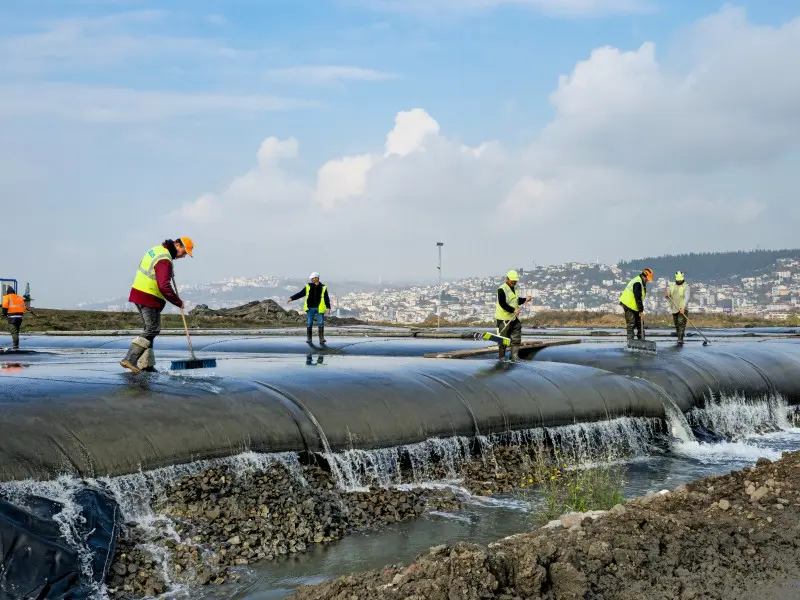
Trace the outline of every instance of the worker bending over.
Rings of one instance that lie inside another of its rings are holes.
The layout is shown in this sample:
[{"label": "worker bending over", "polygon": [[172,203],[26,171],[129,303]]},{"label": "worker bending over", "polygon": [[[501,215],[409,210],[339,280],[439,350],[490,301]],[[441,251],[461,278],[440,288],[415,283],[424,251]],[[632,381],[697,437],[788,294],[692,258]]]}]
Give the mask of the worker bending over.
[{"label": "worker bending over", "polygon": [[189,237],[181,237],[175,240],[169,239],[147,251],[142,259],[135,276],[128,301],[135,304],[142,320],[143,326],[143,333],[133,340],[127,354],[119,364],[135,373],[142,371],[155,371],[155,356],[152,348],[154,340],[161,330],[161,314],[168,301],[179,308],[183,307],[183,302],[179,297],[173,286],[173,261],[192,254],[194,245]]},{"label": "worker bending over", "polygon": [[304,309],[307,315],[307,343],[312,343],[312,331],[315,318],[317,319],[319,340],[321,344],[326,342],[324,335],[324,316],[331,304],[326,285],[320,284],[319,273],[313,272],[309,277],[309,283],[300,291],[292,296],[288,300],[289,303],[305,296]]},{"label": "worker bending over", "polygon": [[12,349],[19,349],[19,334],[26,307],[24,299],[16,293],[13,287],[9,285],[6,287],[5,294],[2,299],[2,311],[3,317],[7,318],[12,340]]},{"label": "worker bending over", "polygon": [[619,299],[620,304],[624,310],[627,334],[627,340],[631,342],[634,338],[634,330],[636,333],[636,339],[642,339],[642,318],[644,314],[644,301],[647,292],[646,287],[647,282],[653,280],[653,271],[646,267],[642,272],[631,280],[623,291]]},{"label": "worker bending over", "polygon": [[[520,306],[531,300],[531,295],[520,299],[515,288],[519,279],[518,271],[512,270],[507,273],[505,281],[497,290],[496,317],[496,323],[499,335],[510,338],[511,360],[516,361],[518,357],[521,342],[522,326],[518,316],[520,312]],[[505,358],[505,347],[502,343],[498,345],[499,360]]]},{"label": "worker bending over", "polygon": [[688,317],[688,304],[690,296],[689,286],[685,282],[684,274],[680,271],[675,273],[675,282],[669,285],[665,295],[668,300],[669,306],[678,338],[677,344],[681,347],[684,343],[684,338]]}]

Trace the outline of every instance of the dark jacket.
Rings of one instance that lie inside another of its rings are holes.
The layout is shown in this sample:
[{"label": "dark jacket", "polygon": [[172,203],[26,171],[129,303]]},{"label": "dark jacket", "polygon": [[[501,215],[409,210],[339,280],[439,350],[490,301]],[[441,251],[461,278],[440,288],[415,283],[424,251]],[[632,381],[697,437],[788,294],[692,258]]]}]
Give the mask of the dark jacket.
[{"label": "dark jacket", "polygon": [[[315,284],[312,283],[308,284],[309,288],[309,295],[307,301],[308,308],[318,308],[320,304],[321,292],[324,286],[323,282]],[[305,286],[302,290],[290,297],[293,300],[297,300],[306,296],[306,289]],[[327,289],[325,289],[324,299],[326,307],[330,308],[331,304]]]},{"label": "dark jacket", "polygon": [[633,290],[634,297],[637,305],[638,312],[644,312],[643,301],[643,290],[646,295],[646,283],[638,283],[634,283]]}]

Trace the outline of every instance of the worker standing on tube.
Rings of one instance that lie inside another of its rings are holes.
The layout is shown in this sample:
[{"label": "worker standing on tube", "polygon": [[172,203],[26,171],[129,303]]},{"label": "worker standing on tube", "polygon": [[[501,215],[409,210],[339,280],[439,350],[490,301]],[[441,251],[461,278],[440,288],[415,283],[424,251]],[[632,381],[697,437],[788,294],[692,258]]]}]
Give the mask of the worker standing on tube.
[{"label": "worker standing on tube", "polygon": [[636,331],[636,339],[642,339],[642,318],[644,315],[644,301],[647,292],[646,287],[647,282],[653,280],[653,271],[646,267],[640,274],[630,280],[620,297],[619,301],[624,310],[627,334],[627,340],[632,342]]},{"label": "worker standing on tube", "polygon": [[307,343],[312,344],[312,335],[314,320],[316,319],[318,327],[319,341],[323,345],[326,341],[324,337],[324,316],[331,304],[326,285],[320,283],[319,272],[312,272],[309,277],[309,283],[299,292],[291,296],[288,300],[289,303],[305,296],[304,309],[307,315]]},{"label": "worker standing on tube", "polygon": [[6,287],[5,294],[2,298],[2,314],[7,319],[12,339],[12,348],[15,350],[19,349],[19,334],[26,307],[23,297],[18,295],[12,285]]},{"label": "worker standing on tube", "polygon": [[175,240],[169,239],[147,251],[142,259],[135,276],[128,301],[135,304],[142,320],[143,326],[142,334],[133,340],[127,354],[119,364],[135,373],[142,371],[150,372],[155,371],[155,356],[152,348],[154,340],[161,330],[161,314],[168,301],[179,308],[183,307],[183,302],[179,297],[173,286],[173,261],[192,255],[194,244],[189,237],[181,237]]},{"label": "worker standing on tube", "polygon": [[690,294],[689,286],[685,282],[685,276],[681,271],[675,272],[675,281],[668,286],[665,296],[668,300],[670,312],[672,313],[674,324],[678,338],[677,345],[682,346],[684,342],[685,331],[687,323],[688,305]]},{"label": "worker standing on tube", "polygon": [[[498,331],[498,335],[510,338],[511,360],[516,361],[518,357],[521,342],[522,326],[518,316],[520,312],[520,306],[531,300],[531,295],[520,299],[515,288],[520,278],[516,270],[510,270],[506,275],[506,280],[497,290],[496,315],[496,323]],[[499,360],[505,359],[505,347],[502,343],[498,345]]]}]

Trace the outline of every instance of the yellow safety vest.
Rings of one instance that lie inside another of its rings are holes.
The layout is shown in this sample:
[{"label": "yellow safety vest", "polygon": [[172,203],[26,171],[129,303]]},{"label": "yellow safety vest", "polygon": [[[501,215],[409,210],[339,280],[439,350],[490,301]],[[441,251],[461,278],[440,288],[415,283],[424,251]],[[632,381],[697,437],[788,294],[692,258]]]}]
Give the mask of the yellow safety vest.
[{"label": "yellow safety vest", "polygon": [[[680,308],[684,301],[686,284],[685,283],[679,286],[673,282],[669,286],[670,311],[678,312]],[[677,292],[677,302],[676,299],[676,290]]]},{"label": "yellow safety vest", "polygon": [[159,290],[155,271],[155,264],[162,260],[168,260],[172,264],[172,258],[168,250],[161,245],[157,245],[146,252],[139,266],[132,286],[133,288],[156,297],[162,300],[167,300]]},{"label": "yellow safety vest", "polygon": [[[514,310],[518,309],[519,304],[518,297],[516,290],[511,288],[506,282],[497,289],[504,291],[506,303]],[[502,308],[498,300],[496,303],[496,311],[495,315],[496,319],[507,321],[516,317],[515,316],[514,312],[508,312]]]},{"label": "yellow safety vest", "polygon": [[638,311],[638,308],[633,290],[635,284],[639,282],[642,286],[642,301],[643,305],[646,294],[645,284],[642,282],[641,275],[640,275],[633,278],[627,285],[620,296],[619,301],[624,305],[634,311]]},{"label": "yellow safety vest", "polygon": [[[324,297],[327,289],[327,285],[323,285],[322,287],[319,306],[318,307],[318,312],[321,314],[325,314],[327,310]],[[311,284],[307,284],[305,290],[306,288],[306,294],[304,304],[304,311],[309,311],[308,303],[308,299],[311,288]]]}]

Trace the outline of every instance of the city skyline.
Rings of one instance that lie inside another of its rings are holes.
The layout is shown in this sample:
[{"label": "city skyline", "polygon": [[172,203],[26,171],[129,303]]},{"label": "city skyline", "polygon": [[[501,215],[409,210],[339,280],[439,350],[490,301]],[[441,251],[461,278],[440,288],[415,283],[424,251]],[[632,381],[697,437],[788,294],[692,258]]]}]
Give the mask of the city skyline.
[{"label": "city skyline", "polygon": [[[315,269],[334,279],[400,280],[435,272],[434,243],[444,242],[443,272],[450,278],[508,270],[534,258],[542,264],[598,260],[607,264],[626,256],[793,245],[800,211],[793,198],[800,143],[800,74],[793,63],[800,50],[800,8],[787,0],[717,4],[656,0],[601,1],[521,0],[398,2],[379,0],[321,0],[313,5],[279,0],[225,4],[178,1],[167,8],[153,0],[9,0],[0,6],[0,200],[6,213],[24,214],[26,220],[4,230],[4,245],[15,250],[0,275],[31,282],[42,304],[63,306],[126,293],[143,252],[164,239],[186,234],[195,240],[195,259],[181,261],[175,272],[180,286],[218,280],[232,273],[305,273]],[[88,265],[99,275],[76,278],[75,265]]]}]

